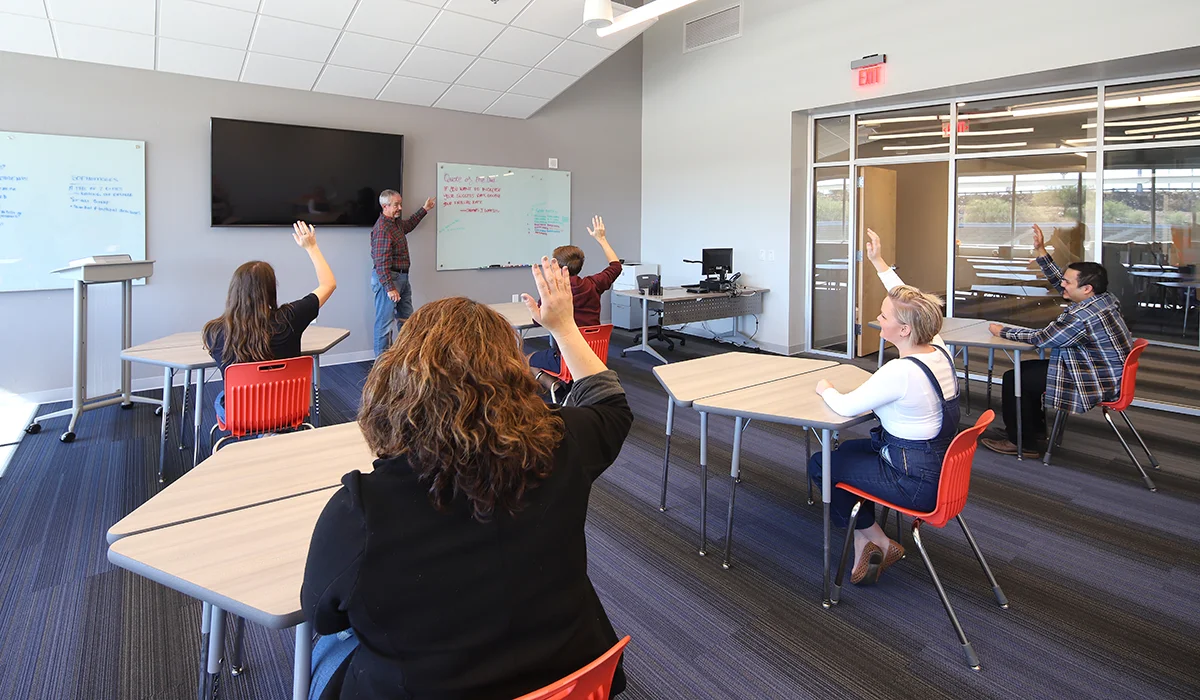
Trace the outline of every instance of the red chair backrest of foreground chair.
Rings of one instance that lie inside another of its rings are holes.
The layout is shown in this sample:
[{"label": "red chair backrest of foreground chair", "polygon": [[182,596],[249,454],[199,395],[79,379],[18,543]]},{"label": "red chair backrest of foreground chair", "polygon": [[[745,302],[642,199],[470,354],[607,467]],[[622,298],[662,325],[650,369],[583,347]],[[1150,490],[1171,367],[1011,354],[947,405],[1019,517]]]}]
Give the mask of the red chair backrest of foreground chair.
[{"label": "red chair backrest of foreground chair", "polygon": [[299,428],[307,419],[311,407],[313,359],[310,355],[282,360],[229,365],[224,372],[225,402],[225,421],[218,421],[218,427],[237,439],[247,435]]},{"label": "red chair backrest of foreground chair", "polygon": [[939,485],[937,502],[934,512],[921,518],[934,527],[942,527],[961,513],[967,500],[973,459],[980,436],[994,420],[994,411],[988,410],[979,417],[974,426],[959,433],[951,443],[943,460],[943,465]]},{"label": "red chair backrest of foreground chair", "polygon": [[[581,327],[580,331],[588,345],[607,367],[608,350],[613,328],[612,324],[604,324],[595,326]],[[568,385],[573,380],[569,369],[565,362],[561,362],[560,372],[546,372]]]},{"label": "red chair backrest of foreground chair", "polygon": [[1103,402],[1102,405],[1113,410],[1122,411],[1128,408],[1134,399],[1136,379],[1140,356],[1148,345],[1148,341],[1142,338],[1137,338],[1134,342],[1130,352],[1125,359],[1121,381],[1119,398],[1113,402]]},{"label": "red chair backrest of foreground chair", "polygon": [[518,698],[515,700],[607,700],[611,689],[612,679],[624,649],[631,639],[627,635],[596,660],[578,671],[556,682]]}]

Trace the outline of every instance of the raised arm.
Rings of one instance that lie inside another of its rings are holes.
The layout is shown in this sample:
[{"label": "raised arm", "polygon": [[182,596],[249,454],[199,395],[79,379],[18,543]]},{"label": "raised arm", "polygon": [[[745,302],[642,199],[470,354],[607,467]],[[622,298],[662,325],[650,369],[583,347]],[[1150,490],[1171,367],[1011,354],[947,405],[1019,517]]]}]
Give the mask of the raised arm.
[{"label": "raised arm", "polygon": [[435,199],[431,197],[427,199],[423,207],[419,209],[409,218],[401,221],[401,231],[405,234],[411,233],[420,223],[429,211],[433,209],[436,203]]},{"label": "raised arm", "polygon": [[608,242],[606,236],[606,229],[601,216],[593,216],[592,227],[587,229],[589,234],[593,237],[602,248],[606,256],[606,260],[610,263],[619,261],[619,258]]},{"label": "raised arm", "polygon": [[313,227],[305,222],[299,221],[293,225],[294,232],[293,237],[297,244],[307,252],[314,266],[318,282],[318,287],[312,291],[318,298],[319,305],[323,306],[336,288],[336,279],[333,273],[319,248],[315,236],[315,231]]},{"label": "raised arm", "polygon": [[1045,246],[1045,238],[1042,229],[1035,223],[1033,227],[1033,246],[1037,261],[1047,279],[1060,294],[1064,291],[1061,284],[1062,276],[1062,271],[1052,259]]},{"label": "raised arm", "polygon": [[587,344],[574,321],[572,294],[568,269],[560,267],[556,260],[543,256],[540,266],[534,264],[532,271],[541,301],[541,305],[528,294],[523,294],[522,298],[533,319],[549,331],[558,345],[563,361],[569,369],[574,379],[578,380],[606,370],[605,366]]}]

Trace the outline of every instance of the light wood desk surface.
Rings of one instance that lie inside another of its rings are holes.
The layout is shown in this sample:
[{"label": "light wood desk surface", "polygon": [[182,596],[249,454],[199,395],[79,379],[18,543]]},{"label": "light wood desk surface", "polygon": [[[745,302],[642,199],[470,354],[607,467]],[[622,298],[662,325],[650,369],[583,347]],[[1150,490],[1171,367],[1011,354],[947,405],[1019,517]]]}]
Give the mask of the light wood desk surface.
[{"label": "light wood desk surface", "polygon": [[870,412],[851,417],[841,416],[828,407],[821,396],[814,393],[818,380],[827,379],[842,393],[855,389],[870,377],[871,373],[851,364],[837,364],[830,367],[783,379],[764,385],[754,386],[697,400],[692,406],[697,410],[720,415],[728,415],[820,429],[838,430],[869,420]]},{"label": "light wood desk surface", "polygon": [[836,361],[788,357],[774,355],[737,352],[730,352],[654,367],[653,373],[676,404],[686,406],[701,398],[737,390],[836,365]]},{"label": "light wood desk surface", "polygon": [[[128,348],[121,353],[121,359],[180,369],[205,369],[217,366],[204,347],[200,331],[193,331],[174,334]],[[301,342],[301,355],[318,355],[323,354],[346,338],[350,333],[348,329],[311,325],[304,332]]]},{"label": "light wood desk surface", "polygon": [[526,329],[535,327],[532,316],[523,302],[506,302],[502,303],[487,304],[488,306],[502,315],[515,329]]},{"label": "light wood desk surface", "polygon": [[335,489],[328,489],[126,537],[112,544],[108,552],[109,561],[120,567],[261,625],[277,629],[292,627],[302,622],[299,596],[311,537],[316,521]]},{"label": "light wood desk surface", "polygon": [[356,423],[352,422],[311,430],[250,440],[223,448],[175,481],[111,527],[106,535],[109,544],[131,535],[261,504],[339,485],[341,475],[356,469],[365,473],[372,471],[374,459]]},{"label": "light wood desk surface", "polygon": [[1010,340],[992,335],[989,329],[990,321],[985,321],[949,331],[942,330],[941,336],[947,345],[1023,351],[1032,350],[1036,347],[1027,343]]}]

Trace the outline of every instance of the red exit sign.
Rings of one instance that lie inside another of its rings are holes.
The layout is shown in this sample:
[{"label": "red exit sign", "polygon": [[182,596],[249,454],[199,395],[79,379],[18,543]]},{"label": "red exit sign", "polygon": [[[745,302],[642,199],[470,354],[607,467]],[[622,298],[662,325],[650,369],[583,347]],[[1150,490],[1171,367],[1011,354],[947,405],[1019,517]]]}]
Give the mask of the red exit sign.
[{"label": "red exit sign", "polygon": [[886,63],[886,54],[876,54],[851,62],[851,68],[856,74],[858,87],[870,87],[882,84],[884,80],[884,67]]}]

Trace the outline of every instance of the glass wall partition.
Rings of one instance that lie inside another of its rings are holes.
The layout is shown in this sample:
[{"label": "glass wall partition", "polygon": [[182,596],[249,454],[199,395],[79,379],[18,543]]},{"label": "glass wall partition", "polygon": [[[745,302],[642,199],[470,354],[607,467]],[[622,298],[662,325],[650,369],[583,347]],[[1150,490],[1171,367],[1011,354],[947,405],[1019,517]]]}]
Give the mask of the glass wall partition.
[{"label": "glass wall partition", "polygon": [[814,262],[812,300],[812,349],[843,353],[847,351],[849,288],[850,201],[854,191],[848,166],[816,168],[814,172],[815,192],[813,207],[815,218],[813,245],[811,258]]}]

